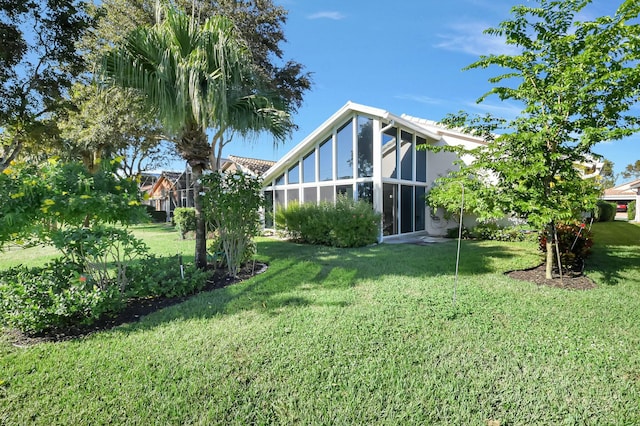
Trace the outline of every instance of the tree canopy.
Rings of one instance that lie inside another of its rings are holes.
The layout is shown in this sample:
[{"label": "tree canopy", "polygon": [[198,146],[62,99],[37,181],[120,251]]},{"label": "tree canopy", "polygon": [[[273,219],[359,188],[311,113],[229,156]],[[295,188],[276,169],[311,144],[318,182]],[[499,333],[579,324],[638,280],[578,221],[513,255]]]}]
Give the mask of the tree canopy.
[{"label": "tree canopy", "polygon": [[[514,119],[471,116],[464,112],[448,116],[443,123],[487,138],[486,146],[473,151],[474,163],[439,181],[429,195],[430,204],[451,207],[459,205],[460,182],[465,182],[476,190],[475,212],[482,218],[511,213],[523,218],[552,237],[555,222],[573,219],[593,206],[598,192],[594,183],[583,179],[586,169],[577,166],[593,163],[591,148],[598,142],[619,139],[638,131],[639,118],[628,110],[639,100],[640,70],[637,65],[640,53],[640,27],[637,23],[640,3],[630,0],[623,2],[613,16],[605,16],[589,21],[578,21],[577,16],[589,1],[575,0],[538,0],[537,4],[520,5],[513,8],[511,18],[485,31],[492,35],[504,37],[507,43],[518,48],[520,53],[484,56],[466,69],[498,67],[507,71],[488,80],[495,86],[477,101],[481,102],[494,94],[501,100],[513,100],[522,104],[522,112]],[[547,275],[551,275],[549,257]]]},{"label": "tree canopy", "polygon": [[3,133],[0,148],[0,170],[4,170],[24,147],[39,140],[44,135],[56,134],[56,125],[51,119],[51,114],[65,107],[65,95],[75,78],[85,70],[83,58],[75,45],[91,26],[93,21],[87,13],[87,3],[77,0],[58,0],[36,1],[7,0],[0,2],[0,32],[3,41],[0,45],[0,127]]}]

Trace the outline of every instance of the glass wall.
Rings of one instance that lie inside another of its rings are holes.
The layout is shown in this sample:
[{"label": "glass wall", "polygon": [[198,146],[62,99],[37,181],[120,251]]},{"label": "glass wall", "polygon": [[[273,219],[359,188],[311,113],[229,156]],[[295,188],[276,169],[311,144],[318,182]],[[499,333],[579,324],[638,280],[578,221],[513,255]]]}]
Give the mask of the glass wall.
[{"label": "glass wall", "polygon": [[[331,134],[318,141],[290,162],[284,172],[265,187],[266,207],[274,211],[280,206],[299,201],[306,203],[334,202],[339,195],[364,200],[373,206],[381,199],[382,235],[389,236],[426,230],[426,209],[424,198],[427,188],[427,151],[421,148],[427,145],[427,139],[414,131],[396,125],[382,131],[390,123],[370,117],[355,115],[331,128]],[[382,157],[377,164],[381,164],[381,169],[377,174],[374,168],[374,151]],[[273,217],[265,215],[265,226],[273,226]],[[381,197],[373,193],[376,187],[382,189]],[[374,140],[382,145],[374,147]],[[374,184],[374,176],[381,180]]]},{"label": "glass wall", "polygon": [[352,120],[349,120],[344,126],[337,131],[336,140],[336,151],[337,173],[336,177],[338,180],[345,179],[349,179],[353,177],[353,127]]}]

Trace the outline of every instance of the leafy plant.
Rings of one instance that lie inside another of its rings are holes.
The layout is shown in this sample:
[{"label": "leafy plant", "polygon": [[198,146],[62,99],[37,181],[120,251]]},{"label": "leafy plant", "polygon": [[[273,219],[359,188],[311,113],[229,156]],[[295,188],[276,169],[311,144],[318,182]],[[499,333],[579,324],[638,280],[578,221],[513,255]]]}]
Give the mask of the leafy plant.
[{"label": "leafy plant", "polygon": [[636,201],[631,201],[627,206],[627,216],[629,221],[635,220],[636,210]]},{"label": "leafy plant", "polygon": [[103,288],[96,285],[92,278],[83,274],[76,264],[65,260],[56,260],[40,268],[30,268],[19,266],[0,272],[0,320],[3,325],[16,328],[28,334],[33,334],[74,324],[91,324],[104,313],[118,310],[122,305],[121,295],[117,288],[112,286]]},{"label": "leafy plant", "polygon": [[[584,223],[562,223],[556,225],[557,241],[561,262],[564,269],[582,273],[585,259],[591,254],[591,248],[593,245],[593,240],[591,231],[587,229]],[[547,238],[546,234],[541,234],[539,238],[539,248],[543,253],[547,253]],[[558,268],[557,261],[555,261],[555,267]],[[554,260],[556,259],[554,253]]]},{"label": "leafy plant", "polygon": [[616,212],[616,204],[612,203],[602,200],[598,200],[596,207],[595,218],[596,216],[597,221],[602,222],[606,222],[615,220]]},{"label": "leafy plant", "polygon": [[285,209],[279,209],[276,213],[276,224],[279,228],[284,230],[289,237],[300,242],[338,247],[360,247],[377,242],[380,223],[380,215],[373,211],[370,204],[363,200],[355,201],[351,198],[341,194],[337,199],[335,204],[323,202],[317,205],[313,204],[302,204],[292,203]]},{"label": "leafy plant", "polygon": [[153,297],[162,296],[166,297],[185,296],[200,290],[205,287],[208,276],[208,272],[195,268],[193,264],[183,265],[181,256],[161,257],[151,255],[130,264],[127,269],[127,277],[130,283],[126,293],[127,298],[144,297]]},{"label": "leafy plant", "polygon": [[207,218],[215,227],[220,243],[220,247],[225,254],[227,267],[230,275],[237,276],[239,269],[247,260],[247,253],[253,253],[253,238],[260,234],[261,228],[259,210],[264,201],[261,190],[262,186],[259,179],[239,172],[224,174],[216,172],[203,176],[203,184],[207,190],[203,198],[203,203]]},{"label": "leafy plant", "polygon": [[176,227],[179,231],[182,239],[185,239],[187,233],[192,232],[196,230],[196,212],[194,208],[184,207],[174,209],[174,213],[173,220]]}]

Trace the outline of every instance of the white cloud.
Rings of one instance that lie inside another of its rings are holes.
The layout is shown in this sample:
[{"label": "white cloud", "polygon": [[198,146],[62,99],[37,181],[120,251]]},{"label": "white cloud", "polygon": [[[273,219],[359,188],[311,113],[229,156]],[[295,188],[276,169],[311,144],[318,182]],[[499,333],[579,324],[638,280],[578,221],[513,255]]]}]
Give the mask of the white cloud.
[{"label": "white cloud", "polygon": [[486,113],[490,113],[495,116],[503,118],[508,120],[513,119],[521,115],[523,108],[515,104],[507,102],[501,102],[500,104],[496,104],[486,101],[479,103],[468,101],[464,105],[470,109],[474,109],[480,112]]},{"label": "white cloud", "polygon": [[311,19],[322,19],[341,20],[347,17],[343,14],[339,12],[335,11],[322,11],[310,15],[306,18]]},{"label": "white cloud", "polygon": [[516,54],[520,52],[515,46],[508,45],[503,38],[484,34],[483,31],[492,25],[482,22],[460,22],[449,25],[449,33],[436,35],[442,40],[433,46],[445,50],[460,52],[475,56],[494,54],[498,55],[503,54]]},{"label": "white cloud", "polygon": [[437,105],[442,104],[445,100],[430,97],[422,95],[410,94],[403,94],[395,96],[396,99],[407,100],[416,102],[429,105]]}]

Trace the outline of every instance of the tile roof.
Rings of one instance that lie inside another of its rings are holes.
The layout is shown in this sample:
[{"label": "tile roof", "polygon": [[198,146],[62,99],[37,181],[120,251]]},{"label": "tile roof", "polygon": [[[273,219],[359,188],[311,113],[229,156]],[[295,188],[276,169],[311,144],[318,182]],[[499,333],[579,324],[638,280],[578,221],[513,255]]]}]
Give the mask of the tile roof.
[{"label": "tile roof", "polygon": [[229,155],[228,158],[233,162],[249,170],[257,175],[262,175],[270,168],[275,164],[275,161],[266,160]]}]

